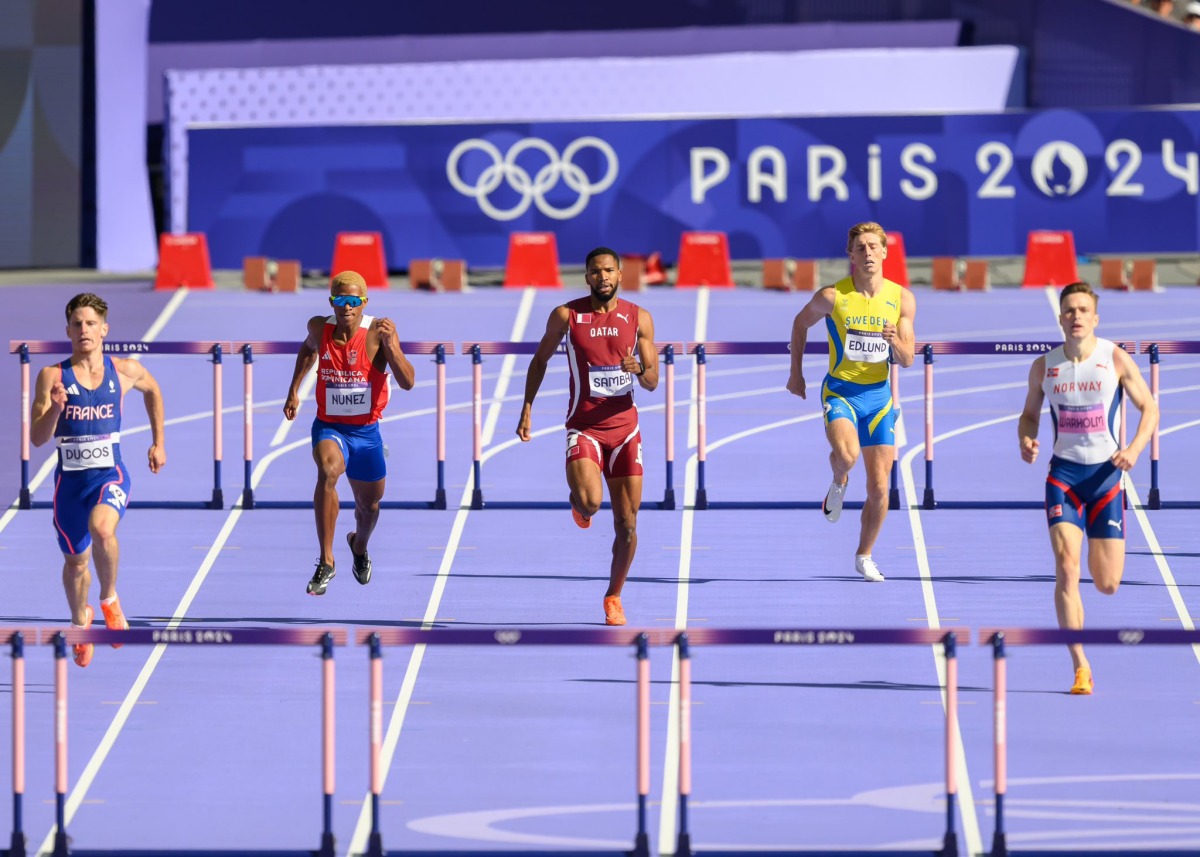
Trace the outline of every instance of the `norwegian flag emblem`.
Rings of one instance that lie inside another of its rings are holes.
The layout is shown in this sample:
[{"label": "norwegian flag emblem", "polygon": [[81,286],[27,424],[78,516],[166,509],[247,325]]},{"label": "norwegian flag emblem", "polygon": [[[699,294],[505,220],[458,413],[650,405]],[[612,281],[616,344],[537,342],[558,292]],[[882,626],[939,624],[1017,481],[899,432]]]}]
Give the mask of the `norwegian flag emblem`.
[{"label": "norwegian flag emblem", "polygon": [[1047,369],[1046,378],[1053,378],[1058,377],[1059,371],[1058,367],[1051,367]]},{"label": "norwegian flag emblem", "polygon": [[581,313],[577,315],[577,322],[581,324],[588,324],[592,323],[592,313]]},{"label": "norwegian flag emblem", "polygon": [[1050,507],[1048,511],[1048,518],[1054,519],[1052,518],[1062,517],[1062,508],[1061,504],[1057,504]]}]

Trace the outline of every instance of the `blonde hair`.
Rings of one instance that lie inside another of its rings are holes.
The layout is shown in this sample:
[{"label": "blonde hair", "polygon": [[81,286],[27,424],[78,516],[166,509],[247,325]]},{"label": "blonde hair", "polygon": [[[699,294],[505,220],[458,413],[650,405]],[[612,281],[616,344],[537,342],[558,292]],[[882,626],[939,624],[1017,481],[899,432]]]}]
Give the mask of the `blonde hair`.
[{"label": "blonde hair", "polygon": [[339,273],[331,279],[331,291],[336,287],[340,285],[345,285],[354,286],[365,289],[366,285],[365,278],[357,272],[348,270]]},{"label": "blonde hair", "polygon": [[887,236],[885,231],[881,225],[875,222],[868,221],[859,223],[850,228],[847,241],[847,253],[851,252],[856,238],[866,233],[872,233],[878,236],[885,247],[887,242]]}]

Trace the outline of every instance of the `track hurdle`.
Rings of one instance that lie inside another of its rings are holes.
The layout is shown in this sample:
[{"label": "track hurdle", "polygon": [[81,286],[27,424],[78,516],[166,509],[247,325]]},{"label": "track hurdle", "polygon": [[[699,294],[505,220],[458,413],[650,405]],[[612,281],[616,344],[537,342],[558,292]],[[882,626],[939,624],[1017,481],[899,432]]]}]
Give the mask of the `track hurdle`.
[{"label": "track hurdle", "polygon": [[676,639],[678,660],[679,702],[678,722],[679,792],[678,833],[675,857],[728,853],[717,850],[706,852],[693,850],[687,809],[691,793],[691,647],[702,645],[756,645],[834,647],[850,645],[942,645],[945,658],[945,761],[946,813],[942,849],[930,852],[911,850],[818,851],[810,850],[773,850],[762,852],[773,857],[812,857],[817,854],[856,855],[875,857],[912,857],[917,854],[930,854],[939,857],[956,857],[958,850],[955,817],[957,806],[958,682],[957,643],[969,644],[969,632],[966,628],[932,629],[903,628],[899,629],[801,629],[779,630],[765,629],[700,629],[680,633]]},{"label": "track hurdle", "polygon": [[27,842],[23,826],[23,804],[25,788],[25,663],[24,647],[27,640],[31,644],[38,643],[38,632],[36,628],[0,628],[0,644],[9,644],[12,658],[12,755],[12,830],[8,848],[0,851],[1,857],[26,857]]},{"label": "track hurdle", "polygon": [[1080,630],[1011,628],[1007,629],[980,629],[980,644],[991,646],[993,651],[994,805],[995,826],[990,857],[1007,857],[1014,854],[1023,857],[1060,857],[1078,855],[1162,854],[1179,857],[1200,855],[1199,849],[1057,849],[1021,849],[1014,851],[1008,848],[1004,810],[1007,793],[1007,646],[1065,645],[1074,644],[1132,646],[1155,645],[1191,645],[1194,649],[1200,645],[1200,631],[1180,629],[1084,629]]},{"label": "track hurdle", "polygon": [[[1160,398],[1160,372],[1161,354],[1200,354],[1200,341],[1157,341],[1140,343],[1140,353],[1149,354],[1150,372],[1150,392],[1157,403]],[[1185,509],[1193,509],[1200,508],[1200,500],[1177,500],[1165,501],[1161,499],[1159,476],[1160,444],[1160,429],[1156,428],[1151,440],[1150,449],[1150,462],[1151,484],[1145,506],[1150,509],[1170,508]]]},{"label": "track hurdle", "polygon": [[[1044,498],[1025,500],[937,500],[934,487],[934,355],[1004,356],[1009,355],[1033,358],[1050,351],[1063,343],[1048,341],[935,341],[915,343],[916,353],[923,355],[924,375],[924,445],[925,485],[922,502],[922,509],[948,508],[971,509],[1042,509],[1045,504]],[[1121,446],[1126,444],[1126,398],[1121,395]],[[1136,342],[1117,342],[1116,346],[1136,354]],[[1023,393],[1018,400],[1024,402]]]},{"label": "track hurdle", "polygon": [[[482,425],[483,421],[482,364],[483,355],[532,355],[537,351],[538,342],[501,342],[464,342],[461,353],[472,357],[473,383],[472,412],[473,434],[473,489],[470,509],[479,510],[486,507],[516,509],[552,509],[569,508],[569,503],[564,501],[484,501],[482,489]],[[675,509],[673,473],[674,467],[674,391],[675,369],[674,358],[676,351],[682,351],[682,343],[663,342],[654,344],[665,370],[661,379],[665,385],[664,426],[665,468],[666,477],[663,501],[645,504],[641,508]],[[561,342],[555,354],[566,354],[565,346]],[[601,507],[609,509],[610,503],[606,500]]]},{"label": "track hurdle", "polygon": [[[749,341],[727,342],[692,342],[686,344],[686,353],[694,356],[697,382],[697,484],[694,508],[698,510],[710,509],[806,509],[821,508],[824,500],[812,501],[710,501],[708,497],[706,468],[707,450],[707,359],[709,355],[790,355],[790,342]],[[898,463],[894,460],[891,468],[889,492],[889,509],[900,509]],[[892,363],[889,380],[894,409],[899,418],[898,367]],[[828,355],[828,343],[808,342],[804,350],[806,354]],[[862,509],[863,501],[847,501],[844,508]]]},{"label": "track hurdle", "polygon": [[[235,344],[243,359],[244,486],[241,500],[243,509],[265,508],[282,509],[312,508],[312,500],[260,500],[255,497],[252,485],[253,459],[253,364],[255,355],[289,355],[295,358],[301,343],[292,341],[244,341]],[[411,501],[385,500],[380,503],[380,508],[395,509],[446,509],[445,478],[445,439],[446,391],[445,356],[447,351],[454,352],[453,342],[400,342],[402,350],[407,354],[422,354],[433,355],[436,366],[436,487],[433,501]],[[352,501],[340,501],[340,509],[352,509],[354,505]]]},{"label": "track hurdle", "polygon": [[[106,341],[103,346],[104,354],[122,357],[163,355],[168,354],[200,354],[211,355],[213,366],[213,442],[214,480],[211,498],[206,501],[155,501],[131,500],[128,508],[198,508],[221,509],[224,504],[221,482],[222,442],[221,416],[222,402],[222,354],[231,350],[231,343],[211,341],[190,342],[126,341]],[[29,485],[31,387],[29,359],[30,354],[71,354],[72,348],[70,341],[31,340],[27,341],[12,340],[9,345],[10,353],[19,354],[21,366],[21,481],[18,505],[20,509],[51,508],[52,501],[33,501]]]},{"label": "track hurdle", "polygon": [[[41,629],[40,642],[53,645],[55,664],[55,691],[54,724],[56,773],[55,782],[55,821],[53,857],[110,857],[133,854],[149,857],[227,857],[234,853],[267,857],[335,857],[335,843],[332,828],[333,798],[335,783],[334,704],[335,682],[333,646],[347,644],[348,632],[344,629],[300,628],[241,628],[219,627],[137,628],[115,632],[104,628],[72,628],[64,629]],[[79,643],[98,644],[212,646],[321,646],[322,666],[322,828],[319,847],[314,850],[191,849],[135,850],[126,849],[90,850],[71,847],[65,824],[65,806],[68,789],[67,646]]]},{"label": "track hurdle", "polygon": [[[383,779],[380,757],[383,740],[383,680],[382,647],[402,645],[537,646],[591,645],[636,647],[636,760],[637,826],[632,850],[615,852],[603,851],[570,851],[572,855],[599,857],[650,857],[646,818],[650,782],[649,737],[650,682],[648,647],[652,642],[664,643],[668,632],[606,629],[528,629],[520,628],[420,629],[391,628],[387,629],[357,629],[357,643],[368,645],[370,662],[369,699],[370,806],[371,824],[366,857],[383,857],[387,854],[409,857],[444,857],[448,851],[384,851],[379,824],[379,810]],[[494,857],[495,851],[457,851],[451,852],[457,857]],[[542,854],[568,853],[537,851]]]}]

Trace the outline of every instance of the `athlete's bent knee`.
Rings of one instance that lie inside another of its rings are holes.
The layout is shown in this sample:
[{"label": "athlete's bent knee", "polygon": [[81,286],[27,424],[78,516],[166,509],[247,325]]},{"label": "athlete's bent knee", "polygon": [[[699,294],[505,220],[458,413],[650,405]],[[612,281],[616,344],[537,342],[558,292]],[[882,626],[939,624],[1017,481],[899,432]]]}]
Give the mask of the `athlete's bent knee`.
[{"label": "athlete's bent knee", "polygon": [[1113,595],[1118,591],[1120,583],[1119,581],[1106,581],[1094,580],[1095,588],[1101,593],[1105,595]]}]

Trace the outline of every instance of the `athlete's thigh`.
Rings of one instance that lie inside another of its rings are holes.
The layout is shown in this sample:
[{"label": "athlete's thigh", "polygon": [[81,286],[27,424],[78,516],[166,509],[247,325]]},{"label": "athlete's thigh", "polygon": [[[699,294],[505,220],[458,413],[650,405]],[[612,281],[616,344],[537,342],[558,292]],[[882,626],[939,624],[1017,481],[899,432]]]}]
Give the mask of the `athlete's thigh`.
[{"label": "athlete's thigh", "polygon": [[348,444],[349,454],[345,465],[346,475],[351,479],[362,482],[374,482],[383,480],[386,476],[387,470],[382,438],[376,425],[372,431],[371,426],[348,434],[346,439]]},{"label": "athlete's thigh", "polygon": [[566,462],[566,475],[568,484],[573,493],[596,498],[602,497],[603,485],[602,472],[603,468],[604,452],[598,440],[584,432],[576,430],[568,430],[567,435]]},{"label": "athlete's thigh", "polygon": [[1094,582],[1099,589],[1106,590],[1114,588],[1121,582],[1125,561],[1125,540],[1121,538],[1088,538],[1088,566]]},{"label": "athlete's thigh", "polygon": [[1049,534],[1052,550],[1057,562],[1056,566],[1062,569],[1076,582],[1079,577],[1079,572],[1082,543],[1084,534],[1082,529],[1074,523],[1056,523],[1049,527]]},{"label": "athlete's thigh", "polygon": [[857,427],[851,419],[846,417],[839,417],[828,421],[825,427],[826,435],[832,449],[840,456],[851,461],[857,460],[861,450]]}]

